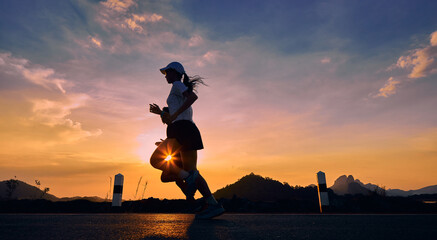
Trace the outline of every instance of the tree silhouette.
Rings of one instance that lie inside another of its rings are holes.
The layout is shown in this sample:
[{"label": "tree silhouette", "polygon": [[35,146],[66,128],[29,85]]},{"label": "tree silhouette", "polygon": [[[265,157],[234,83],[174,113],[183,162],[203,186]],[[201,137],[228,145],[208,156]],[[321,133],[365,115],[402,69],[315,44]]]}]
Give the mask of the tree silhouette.
[{"label": "tree silhouette", "polygon": [[49,192],[50,188],[46,187],[42,190],[41,189],[41,182],[39,180],[35,180],[35,184],[37,185],[38,189],[42,191],[42,195],[41,193],[40,199],[41,199]]},{"label": "tree silhouette", "polygon": [[11,179],[6,181],[7,190],[6,188],[7,196],[10,200],[12,197],[13,192],[14,192],[19,184],[18,179],[17,181],[16,177],[15,175],[15,179]]}]

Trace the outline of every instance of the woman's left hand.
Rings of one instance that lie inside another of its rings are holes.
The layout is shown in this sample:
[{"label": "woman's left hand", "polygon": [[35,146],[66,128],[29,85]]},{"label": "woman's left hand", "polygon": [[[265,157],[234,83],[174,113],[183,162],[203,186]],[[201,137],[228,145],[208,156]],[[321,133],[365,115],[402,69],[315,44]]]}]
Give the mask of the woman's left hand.
[{"label": "woman's left hand", "polygon": [[162,111],[158,105],[154,103],[153,104],[149,104],[149,109],[151,113],[160,114]]}]

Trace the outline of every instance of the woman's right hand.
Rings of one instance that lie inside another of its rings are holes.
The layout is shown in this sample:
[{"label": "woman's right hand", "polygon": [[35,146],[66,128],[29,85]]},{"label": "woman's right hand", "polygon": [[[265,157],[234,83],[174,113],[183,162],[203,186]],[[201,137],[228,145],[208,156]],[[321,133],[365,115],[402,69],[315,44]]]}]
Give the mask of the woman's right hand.
[{"label": "woman's right hand", "polygon": [[162,110],[160,108],[157,104],[153,103],[154,104],[149,104],[150,108],[150,112],[153,113],[157,114],[161,114]]},{"label": "woman's right hand", "polygon": [[158,146],[165,140],[161,139],[159,140],[161,141],[155,142],[155,145]]}]

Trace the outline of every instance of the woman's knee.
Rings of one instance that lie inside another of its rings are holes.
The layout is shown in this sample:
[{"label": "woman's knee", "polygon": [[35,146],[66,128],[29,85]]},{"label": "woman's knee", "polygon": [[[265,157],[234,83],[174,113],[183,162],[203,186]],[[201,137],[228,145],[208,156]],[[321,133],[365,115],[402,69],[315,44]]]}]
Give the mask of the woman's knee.
[{"label": "woman's knee", "polygon": [[163,165],[164,160],[167,154],[167,151],[168,147],[173,145],[174,140],[172,139],[166,139],[158,146],[152,154],[151,158],[150,159],[150,164],[155,168],[161,169]]}]

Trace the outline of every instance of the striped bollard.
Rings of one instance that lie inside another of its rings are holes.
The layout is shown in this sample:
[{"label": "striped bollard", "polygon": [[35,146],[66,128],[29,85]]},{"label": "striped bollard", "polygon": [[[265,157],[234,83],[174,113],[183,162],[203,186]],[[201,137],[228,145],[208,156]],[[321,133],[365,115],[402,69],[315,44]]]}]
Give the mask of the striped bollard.
[{"label": "striped bollard", "polygon": [[123,175],[119,173],[120,174],[115,175],[114,182],[114,188],[113,193],[112,206],[115,207],[121,207],[122,199],[122,194],[124,177]]},{"label": "striped bollard", "polygon": [[324,208],[326,211],[326,209],[329,205],[329,200],[328,195],[326,182],[325,173],[321,171],[320,170],[317,174],[318,185],[318,195],[319,199],[320,213],[322,213]]}]

